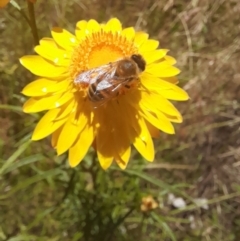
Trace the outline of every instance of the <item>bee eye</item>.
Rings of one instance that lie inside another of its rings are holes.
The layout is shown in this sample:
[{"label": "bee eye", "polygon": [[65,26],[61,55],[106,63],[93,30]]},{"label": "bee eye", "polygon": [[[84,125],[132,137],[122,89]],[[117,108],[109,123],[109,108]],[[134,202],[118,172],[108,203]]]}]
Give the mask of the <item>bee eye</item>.
[{"label": "bee eye", "polygon": [[139,59],[139,55],[134,54],[134,55],[131,56],[131,57],[134,61],[138,59]]}]

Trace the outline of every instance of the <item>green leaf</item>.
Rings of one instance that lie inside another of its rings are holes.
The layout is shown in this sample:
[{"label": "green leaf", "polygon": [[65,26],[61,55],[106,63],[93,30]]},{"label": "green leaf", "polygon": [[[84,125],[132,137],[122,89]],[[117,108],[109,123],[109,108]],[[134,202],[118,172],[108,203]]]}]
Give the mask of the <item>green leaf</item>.
[{"label": "green leaf", "polygon": [[8,198],[16,192],[20,190],[25,189],[32,184],[40,181],[54,176],[59,175],[63,173],[63,171],[59,169],[55,169],[47,171],[44,173],[38,174],[32,177],[30,177],[24,181],[21,182],[13,187],[9,192],[5,194],[0,196],[0,200]]},{"label": "green leaf", "polygon": [[179,190],[181,186],[182,187],[186,187],[186,184],[182,184],[170,185],[164,182],[159,179],[153,177],[142,172],[143,171],[139,171],[128,169],[122,171],[125,173],[127,173],[127,174],[136,176],[146,181],[147,181],[152,184],[161,188],[164,193],[165,194],[169,192],[170,191],[176,193],[177,193],[190,199],[192,198],[188,196],[187,196],[185,192]]},{"label": "green leaf", "polygon": [[12,4],[12,6],[16,8],[17,8],[20,12],[21,8],[18,3],[14,0],[10,0],[10,4]]},{"label": "green leaf", "polygon": [[31,141],[32,140],[28,140],[28,141],[24,143],[20,146],[19,147],[6,161],[3,165],[0,170],[0,175],[3,175],[5,173],[6,169],[10,168],[10,167],[15,160],[16,162],[16,160],[27,148],[30,145]]},{"label": "green leaf", "polygon": [[155,213],[153,212],[152,211],[151,216],[158,224],[159,224],[162,229],[164,233],[170,237],[172,241],[176,241],[176,238],[173,232],[166,222],[161,219],[162,218]]},{"label": "green leaf", "polygon": [[44,158],[46,158],[41,154],[35,154],[37,155],[33,155],[23,158],[9,167],[10,168],[5,169],[4,174],[8,173],[21,167],[41,160]]},{"label": "green leaf", "polygon": [[19,112],[23,113],[22,107],[21,106],[17,106],[7,105],[0,104],[0,109],[11,110],[12,111]]},{"label": "green leaf", "polygon": [[38,214],[38,216],[36,216],[36,218],[27,226],[27,230],[29,230],[33,228],[35,226],[40,225],[38,224],[42,225],[41,224],[48,214],[49,214],[55,210],[55,207],[50,207],[52,208],[49,208]]}]

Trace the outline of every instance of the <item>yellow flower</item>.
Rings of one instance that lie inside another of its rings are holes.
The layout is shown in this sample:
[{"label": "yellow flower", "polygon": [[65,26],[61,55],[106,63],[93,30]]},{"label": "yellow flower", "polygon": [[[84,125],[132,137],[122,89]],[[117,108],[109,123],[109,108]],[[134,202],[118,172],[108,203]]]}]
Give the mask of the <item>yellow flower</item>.
[{"label": "yellow flower", "polygon": [[0,8],[2,8],[6,6],[9,2],[11,0],[0,0]]},{"label": "yellow flower", "polygon": [[[157,49],[160,42],[148,38],[148,34],[143,32],[137,32],[131,27],[123,29],[118,19],[114,18],[104,24],[100,24],[94,20],[84,21],[79,21],[74,35],[61,28],[54,28],[51,33],[53,38],[44,38],[40,41],[40,45],[34,48],[39,56],[33,55],[25,56],[20,59],[21,64],[34,74],[41,77],[24,87],[22,94],[32,97],[23,105],[24,112],[28,113],[48,110],[37,125],[32,136],[32,140],[38,140],[52,134],[52,144],[59,155],[68,151],[70,167],[74,167],[79,164],[92,145],[95,149],[102,168],[107,169],[115,160],[121,168],[125,168],[129,160],[132,144],[147,161],[154,161],[154,149],[152,137],[159,137],[159,130],[174,135],[174,128],[171,122],[182,122],[181,115],[168,99],[181,101],[189,99],[187,93],[176,85],[178,81],[176,76],[180,71],[172,65],[176,63],[175,59],[167,55],[168,49]],[[142,55],[146,62],[146,68],[140,75],[140,82],[137,86],[133,87],[126,93],[119,96],[96,108],[87,96],[88,85],[77,85],[74,81],[75,77],[83,72],[118,60],[122,58],[131,56],[136,53]]]},{"label": "yellow flower", "polygon": [[157,208],[159,206],[157,202],[156,203],[155,199],[150,195],[147,196],[142,198],[142,202],[140,208],[142,212],[147,212]]}]

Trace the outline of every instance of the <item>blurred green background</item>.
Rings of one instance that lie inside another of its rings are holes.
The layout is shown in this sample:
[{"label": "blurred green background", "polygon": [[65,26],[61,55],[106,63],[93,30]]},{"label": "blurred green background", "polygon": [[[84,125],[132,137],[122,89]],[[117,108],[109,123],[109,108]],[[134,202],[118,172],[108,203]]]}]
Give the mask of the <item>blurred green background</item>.
[{"label": "blurred green background", "polygon": [[[168,241],[227,241],[240,240],[240,90],[240,1],[236,0],[123,0],[61,0],[37,0],[35,8],[39,37],[50,37],[50,27],[59,26],[74,32],[76,21],[93,18],[102,23],[112,17],[118,17],[125,27],[132,26],[139,30],[147,31],[151,37],[160,41],[162,48],[171,49],[170,54],[178,60],[177,66],[183,71],[179,77],[181,86],[188,92],[191,98],[188,102],[174,103],[184,116],[184,122],[176,126],[176,135],[170,136],[162,133],[160,140],[155,140],[156,158],[152,164],[145,162],[138,154],[134,153],[126,170],[122,171],[115,166],[106,171],[101,170],[92,151],[76,169],[68,168],[66,155],[57,157],[48,139],[33,143],[29,141],[32,131],[41,115],[35,114],[31,115],[22,113],[21,107],[26,99],[20,93],[22,88],[35,78],[20,65],[18,60],[21,56],[33,53],[33,40],[29,26],[18,10],[10,4],[0,11],[0,241],[39,241],[43,240],[56,241],[68,240],[99,241],[129,241],[133,240]],[[142,197],[151,195],[159,206],[150,212],[141,212]],[[27,3],[23,0],[17,0],[22,9],[27,14]]]}]

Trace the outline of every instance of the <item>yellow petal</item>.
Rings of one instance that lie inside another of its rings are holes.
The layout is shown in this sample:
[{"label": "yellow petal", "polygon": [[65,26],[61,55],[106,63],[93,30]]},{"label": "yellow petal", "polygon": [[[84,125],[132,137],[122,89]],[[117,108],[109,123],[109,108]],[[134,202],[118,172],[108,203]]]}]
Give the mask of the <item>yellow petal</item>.
[{"label": "yellow petal", "polygon": [[164,57],[168,51],[167,49],[157,49],[159,50],[150,51],[142,53],[142,55],[145,60],[147,64],[150,64]]},{"label": "yellow petal", "polygon": [[145,122],[151,136],[151,137],[155,138],[159,138],[160,134],[159,130],[154,126],[146,120],[145,121]]},{"label": "yellow petal", "polygon": [[[99,161],[100,164],[103,169],[106,170],[110,167],[113,161],[113,152],[109,156],[109,152],[108,150],[108,155],[106,155],[106,151],[103,149],[108,147],[105,145],[104,145],[100,148],[101,149],[97,148],[97,154]],[[110,145],[109,148],[112,148]]]},{"label": "yellow petal", "polygon": [[175,85],[166,81],[164,81],[164,78],[160,78],[148,73],[146,73],[144,72],[141,76],[141,82],[147,90],[148,89],[152,90],[155,89],[161,90],[166,89],[171,89],[173,85],[174,87]]},{"label": "yellow petal", "polygon": [[20,63],[26,68],[32,72],[33,74],[44,77],[48,77],[52,78],[60,76],[66,72],[66,68],[64,67],[60,67],[56,66],[49,62],[43,59],[42,57],[33,55],[28,55],[30,56],[25,56],[21,58],[20,59]]},{"label": "yellow petal", "polygon": [[43,46],[39,45],[34,48],[35,52],[39,54],[41,56],[48,60],[49,60],[55,64],[55,65],[60,66],[69,66],[70,59],[68,57],[67,59],[67,54],[65,51],[55,47],[56,48],[47,48]]},{"label": "yellow petal", "polygon": [[160,78],[163,80],[173,84],[178,84],[179,83],[178,78],[174,76],[175,77]]},{"label": "yellow petal", "polygon": [[57,130],[52,133],[51,144],[53,148],[56,148],[59,136],[62,130],[62,125],[61,127],[57,129]]},{"label": "yellow petal", "polygon": [[78,40],[81,41],[85,39],[86,38],[86,34],[85,29],[83,30],[75,30],[75,33]]},{"label": "yellow petal", "polygon": [[[88,115],[85,114],[86,112],[86,110],[82,109],[78,109],[79,115],[75,112],[71,114],[68,121],[63,127],[63,129],[59,137],[57,145],[57,151],[58,155],[60,155],[69,149],[74,143],[76,139],[80,132],[84,129],[90,118],[90,113],[87,113]],[[87,111],[91,112],[90,111],[89,108]]]},{"label": "yellow petal", "polygon": [[138,116],[137,121],[137,125],[134,126],[135,131],[138,133],[138,137],[142,139],[141,140],[145,142],[145,144],[148,140],[149,136],[149,132],[146,126],[145,121],[141,116]]},{"label": "yellow petal", "polygon": [[129,161],[127,160],[129,159],[124,159],[125,153],[127,156],[126,152],[131,144],[133,140],[131,137],[129,137],[128,133],[130,122],[129,118],[123,118],[123,116],[130,116],[126,114],[128,113],[127,112],[132,114],[130,115],[135,115],[131,108],[130,110],[129,105],[128,105],[121,100],[123,99],[118,99],[118,101],[113,101],[108,105],[109,111],[105,113],[104,114],[105,118],[107,118],[112,121],[109,123],[108,127],[113,128],[109,130],[111,131],[113,138],[112,136],[113,141],[115,144],[114,152],[116,157],[120,156],[119,160],[123,159],[123,163],[127,164],[126,160]]},{"label": "yellow petal", "polygon": [[56,120],[59,120],[66,117],[66,116],[75,111],[78,105],[78,102],[77,104],[75,99],[73,99],[67,102],[61,107],[61,111],[59,113],[56,118]]},{"label": "yellow petal", "polygon": [[171,100],[184,101],[189,99],[189,97],[186,91],[185,91],[179,87],[178,86],[174,86],[174,88],[170,89],[168,89],[161,91],[161,95],[166,98]]},{"label": "yellow petal", "polygon": [[128,162],[131,155],[131,146],[129,146],[124,153],[122,153],[121,157],[124,162],[125,162],[125,164],[126,166]]},{"label": "yellow petal", "polygon": [[77,41],[77,40],[75,36],[69,32],[63,29],[56,27],[54,28],[53,28],[51,32],[52,36],[58,45],[64,49],[68,50],[72,50],[75,45],[76,47]]},{"label": "yellow petal", "polygon": [[101,166],[104,170],[107,170],[111,165],[113,161],[113,156],[109,156],[101,155],[103,154],[99,151],[97,152],[98,156],[99,162]]},{"label": "yellow petal", "polygon": [[167,62],[171,65],[177,64],[175,63],[177,62],[176,59],[172,57],[167,55],[167,56],[164,57]]},{"label": "yellow petal", "polygon": [[[40,40],[40,45],[41,49],[38,49],[37,48],[37,53],[41,55],[45,58],[50,60],[55,64],[61,66],[66,66],[69,61],[71,57],[71,53],[68,52],[58,46],[54,40],[55,39],[49,38],[44,38]],[[38,48],[38,46],[36,47]],[[66,62],[67,60],[67,64]],[[49,51],[50,50],[52,51]]]},{"label": "yellow petal", "polygon": [[[110,145],[114,144],[114,156],[115,160],[121,169],[125,169],[128,163],[131,153],[131,145],[136,137],[140,131],[140,128],[138,122],[137,116],[138,110],[134,109],[129,103],[129,99],[127,95],[120,98],[116,102],[112,104],[113,109],[108,113],[104,113],[104,116],[106,116],[107,120],[111,120],[111,122],[106,124],[108,128],[112,125],[114,127],[111,133],[111,137],[109,142],[109,146]],[[134,93],[132,93],[131,98],[135,98]],[[138,126],[138,131],[135,130],[136,126]],[[128,118],[123,118],[123,116],[128,116]]]},{"label": "yellow petal", "polygon": [[164,61],[160,63],[152,63],[154,64],[147,65],[145,72],[154,75],[152,76],[163,77],[170,77],[178,75],[180,72],[181,71],[177,68],[167,63],[167,61]]},{"label": "yellow petal", "polygon": [[26,113],[30,113],[39,112],[44,110],[48,110],[50,109],[48,103],[49,105],[49,101],[51,101],[51,104],[56,102],[59,98],[59,95],[50,95],[52,96],[37,98],[38,97],[31,98],[26,101],[23,106],[23,111]]},{"label": "yellow petal", "polygon": [[154,154],[154,152],[152,139],[149,139],[148,143],[147,141],[147,144],[143,142],[140,138],[137,137],[134,142],[133,144],[134,146],[141,155],[148,161],[152,162],[154,159],[155,152]]},{"label": "yellow petal", "polygon": [[149,51],[156,50],[159,45],[159,41],[154,40],[150,39],[148,40],[147,40],[140,46],[140,50],[138,51],[143,52]]},{"label": "yellow petal", "polygon": [[89,31],[87,33],[95,31],[99,31],[100,30],[100,26],[98,22],[96,20],[92,19],[87,22],[87,27],[86,25],[85,31]]},{"label": "yellow petal", "polygon": [[46,95],[50,93],[57,92],[61,90],[63,91],[67,91],[66,90],[70,84],[69,81],[65,80],[61,81],[55,81],[43,78],[39,79],[30,83],[26,86],[24,88],[22,91],[23,94],[27,96],[41,96]]},{"label": "yellow petal", "polygon": [[115,161],[116,161],[120,168],[124,170],[127,166],[131,153],[131,146],[129,146],[121,156],[119,154],[116,158],[115,156]]},{"label": "yellow petal", "polygon": [[[100,124],[100,126],[97,130],[96,140],[97,154],[101,166],[105,171],[112,163],[113,159],[115,150],[114,151],[115,146],[113,140],[113,136],[109,129],[111,130],[110,120],[107,117],[104,112],[102,114],[100,110],[99,109],[98,116],[98,120]],[[106,123],[102,122],[106,119]]]},{"label": "yellow petal", "polygon": [[122,26],[120,21],[116,18],[113,18],[109,20],[104,27],[105,32],[106,31],[117,32],[122,30]]},{"label": "yellow petal", "polygon": [[82,21],[78,21],[76,25],[78,29],[83,29],[84,31],[87,25],[87,21],[85,20],[80,20]]},{"label": "yellow petal", "polygon": [[174,134],[175,133],[174,128],[170,121],[168,120],[166,116],[159,112],[155,113],[158,115],[156,116],[154,115],[150,112],[144,108],[142,108],[141,111],[143,117],[154,126],[166,133],[170,134]]},{"label": "yellow petal", "polygon": [[133,144],[138,151],[145,159],[149,161],[153,161],[154,157],[154,148],[153,144],[152,139],[146,126],[144,119],[140,118],[139,119],[140,128],[140,132],[138,135],[135,139],[133,143]]},{"label": "yellow petal", "polygon": [[69,91],[64,92],[66,93],[61,94],[60,98],[55,102],[54,101],[51,105],[49,102],[49,107],[52,108],[57,108],[61,106],[67,102],[73,99],[74,97],[73,93]]},{"label": "yellow petal", "polygon": [[162,112],[172,116],[181,117],[181,115],[177,109],[175,108],[173,104],[161,96],[159,95],[155,95],[153,92],[150,96],[148,93],[143,93],[143,97],[144,96],[140,103],[139,103],[141,108],[148,111],[149,112],[155,113]]},{"label": "yellow petal", "polygon": [[91,145],[93,141],[95,136],[94,134],[94,130],[92,125],[86,125],[85,127],[79,135],[77,141],[75,145],[69,149],[69,163],[71,167],[75,167],[76,166],[80,163],[87,153],[89,148]]},{"label": "yellow petal", "polygon": [[53,38],[51,38],[45,37],[40,40],[40,45],[46,48],[57,48],[57,45]]},{"label": "yellow petal", "polygon": [[58,114],[60,110],[61,109],[54,109],[49,111],[41,118],[41,119],[38,123],[34,131],[32,136],[32,140],[39,140],[49,135],[54,132],[66,122],[66,119],[58,120],[60,121],[55,121],[55,118]]},{"label": "yellow petal", "polygon": [[134,42],[136,47],[140,47],[148,38],[149,35],[147,33],[143,32],[137,32],[136,31],[135,36]]},{"label": "yellow petal", "polygon": [[61,106],[73,98],[73,93],[69,92],[67,92],[63,94],[50,95],[50,96],[39,97],[31,98],[27,101],[25,103],[23,107],[23,111],[26,113],[41,112],[39,111],[47,110],[59,107]]},{"label": "yellow petal", "polygon": [[160,95],[153,92],[150,93],[146,92],[142,92],[142,98],[139,103],[141,104],[139,105],[147,110],[154,112],[158,112],[159,111],[163,112],[172,116],[181,116],[181,115],[177,109],[176,109],[172,103],[165,98]]},{"label": "yellow petal", "polygon": [[128,27],[130,28],[126,28],[122,30],[122,35],[124,35],[127,39],[131,40],[134,39],[135,35],[135,31],[133,27]]},{"label": "yellow petal", "polygon": [[[154,157],[154,149],[151,136],[150,137],[149,131],[145,123],[145,120],[138,114],[139,112],[139,108],[138,104],[135,109],[131,107],[132,103],[128,98],[128,102],[126,97],[121,100],[122,103],[120,103],[119,107],[121,106],[125,107],[125,116],[128,116],[128,125],[126,126],[127,132],[129,139],[134,145],[136,148],[147,160],[152,161]],[[137,92],[133,92],[131,96],[131,100],[137,103],[137,101],[138,97]],[[119,162],[118,165],[123,165],[121,164],[125,162]],[[120,160],[125,160],[121,156]],[[121,167],[124,168],[124,165]],[[131,105],[128,104],[131,103]]]},{"label": "yellow petal", "polygon": [[171,122],[178,123],[182,123],[183,119],[182,116],[173,116],[165,114],[165,115]]},{"label": "yellow petal", "polygon": [[188,94],[183,89],[179,87],[174,84],[170,83],[169,82],[162,79],[157,78],[146,73],[143,73],[141,77],[141,82],[145,87],[148,91],[157,93],[158,94],[168,99],[177,100],[181,101],[188,100],[189,98]]},{"label": "yellow petal", "polygon": [[158,119],[161,124],[161,130],[167,133],[171,134],[175,134],[174,126],[172,124],[169,120],[164,113],[160,112],[156,112],[155,114],[156,114]]},{"label": "yellow petal", "polygon": [[[129,105],[125,105],[122,107],[125,107],[125,116],[128,116],[127,123],[128,121],[128,125],[126,125],[126,133],[128,137],[129,143],[132,144],[137,136],[138,136],[141,131],[140,132],[139,118],[141,118],[139,115],[139,107],[138,103],[137,106],[134,107],[128,104]],[[122,152],[118,153],[121,155]],[[136,109],[134,108],[136,107]]]}]

